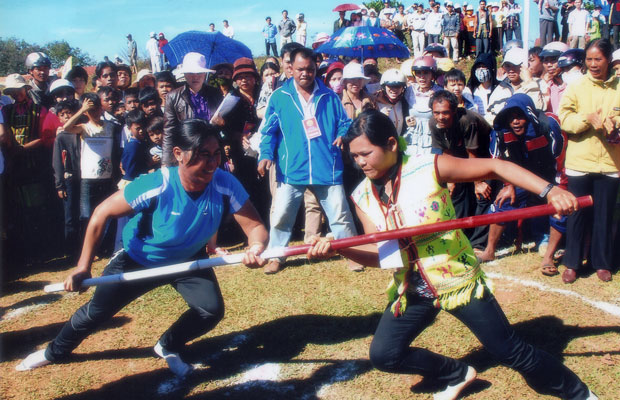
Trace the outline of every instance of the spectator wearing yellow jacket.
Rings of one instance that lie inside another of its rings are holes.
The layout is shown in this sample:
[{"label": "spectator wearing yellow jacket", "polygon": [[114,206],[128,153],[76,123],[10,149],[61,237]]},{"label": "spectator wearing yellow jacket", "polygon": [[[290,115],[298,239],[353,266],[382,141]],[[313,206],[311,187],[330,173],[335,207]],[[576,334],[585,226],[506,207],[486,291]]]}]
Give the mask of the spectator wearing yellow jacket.
[{"label": "spectator wearing yellow jacket", "polygon": [[564,260],[567,269],[563,274],[563,282],[572,283],[577,277],[577,270],[582,264],[587,233],[591,230],[591,235],[589,255],[592,267],[596,269],[598,278],[603,281],[611,281],[613,230],[613,213],[620,182],[620,146],[617,135],[620,118],[620,91],[618,91],[618,79],[610,68],[613,47],[607,39],[601,39],[589,43],[586,49],[586,63],[588,70],[586,75],[569,86],[561,99],[559,114],[562,129],[569,135],[565,167],[568,178],[568,190],[576,196],[592,195],[595,206],[577,212],[568,217],[567,226],[566,249]]}]

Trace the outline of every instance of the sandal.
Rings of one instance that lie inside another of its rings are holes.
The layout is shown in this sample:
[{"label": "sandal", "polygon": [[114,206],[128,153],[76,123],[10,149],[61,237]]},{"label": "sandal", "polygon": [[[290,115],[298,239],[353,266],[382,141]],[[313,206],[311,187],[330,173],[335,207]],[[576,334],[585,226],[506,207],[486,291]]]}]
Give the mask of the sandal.
[{"label": "sandal", "polygon": [[559,274],[559,272],[556,266],[552,264],[546,263],[548,264],[543,264],[541,267],[541,271],[543,275],[548,276],[554,276]]}]

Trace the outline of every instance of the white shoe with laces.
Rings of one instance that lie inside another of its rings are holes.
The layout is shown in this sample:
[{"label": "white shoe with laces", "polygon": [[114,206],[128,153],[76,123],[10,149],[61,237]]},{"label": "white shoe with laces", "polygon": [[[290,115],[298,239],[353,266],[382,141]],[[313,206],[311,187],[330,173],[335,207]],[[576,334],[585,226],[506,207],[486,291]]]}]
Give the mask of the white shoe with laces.
[{"label": "white shoe with laces", "polygon": [[434,394],[433,400],[456,400],[461,391],[464,389],[476,379],[477,372],[472,366],[468,366],[467,372],[465,378],[460,382],[454,385],[450,385],[444,390],[440,392]]},{"label": "white shoe with laces", "polygon": [[16,371],[26,371],[30,370],[47,365],[51,363],[51,361],[45,358],[45,348],[32,353],[29,355],[16,366]]},{"label": "white shoe with laces", "polygon": [[186,377],[188,375],[193,371],[193,367],[189,364],[183,362],[179,354],[166,350],[158,341],[154,348],[154,352],[160,357],[166,360],[169,368],[177,377],[182,378]]}]

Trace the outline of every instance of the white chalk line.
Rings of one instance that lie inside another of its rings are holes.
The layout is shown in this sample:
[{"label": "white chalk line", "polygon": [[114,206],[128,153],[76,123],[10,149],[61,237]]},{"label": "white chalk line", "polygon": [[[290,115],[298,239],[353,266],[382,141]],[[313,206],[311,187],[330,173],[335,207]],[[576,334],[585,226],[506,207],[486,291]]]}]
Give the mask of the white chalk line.
[{"label": "white chalk line", "polygon": [[321,386],[317,392],[315,396],[321,397],[326,395],[329,388],[335,383],[349,380],[355,377],[359,371],[360,367],[357,362],[353,361],[349,361],[344,363],[336,369],[334,376],[331,377],[329,381]]},{"label": "white chalk line", "polygon": [[18,308],[8,312],[0,319],[0,321],[3,321],[15,318],[25,314],[31,311],[38,309],[54,302],[58,299],[52,298],[50,299],[46,299],[39,302]]},{"label": "white chalk line", "polygon": [[616,317],[620,318],[620,307],[616,305],[607,302],[591,299],[585,296],[571,290],[555,288],[536,281],[523,279],[512,276],[506,275],[496,272],[486,272],[487,276],[493,279],[502,279],[518,283],[524,286],[535,288],[542,291],[555,293],[570,297],[576,298],[596,308]]}]

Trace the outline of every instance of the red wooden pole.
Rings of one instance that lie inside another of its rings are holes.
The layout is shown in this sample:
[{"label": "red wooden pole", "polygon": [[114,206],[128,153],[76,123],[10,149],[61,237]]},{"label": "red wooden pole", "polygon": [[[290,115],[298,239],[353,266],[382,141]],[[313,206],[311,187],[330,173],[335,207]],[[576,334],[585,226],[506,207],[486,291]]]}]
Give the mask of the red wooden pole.
[{"label": "red wooden pole", "polygon": [[[449,231],[457,229],[466,229],[480,226],[538,217],[546,215],[553,215],[556,211],[551,204],[537,206],[491,214],[463,218],[395,230],[365,234],[347,238],[333,240],[330,245],[334,250],[377,242],[427,234],[432,233]],[[291,246],[284,249],[285,256],[289,256],[302,254],[306,254],[311,245],[301,245],[297,246]],[[590,195],[577,198],[579,208],[592,207],[593,201]]]}]

